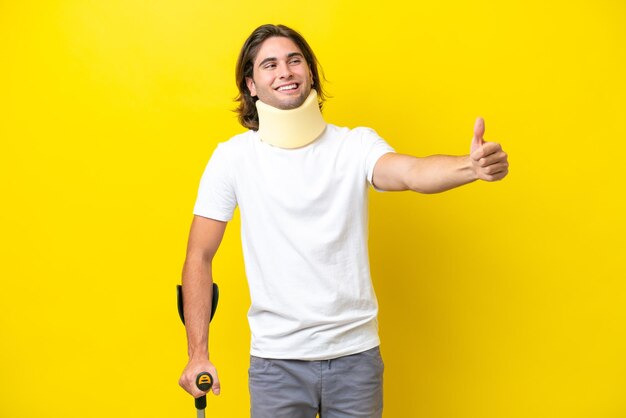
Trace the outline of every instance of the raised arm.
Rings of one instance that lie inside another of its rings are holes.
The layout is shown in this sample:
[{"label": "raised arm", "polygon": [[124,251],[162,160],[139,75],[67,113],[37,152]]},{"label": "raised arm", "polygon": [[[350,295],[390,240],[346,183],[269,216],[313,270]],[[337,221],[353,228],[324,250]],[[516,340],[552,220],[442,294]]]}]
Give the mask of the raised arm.
[{"label": "raised arm", "polygon": [[483,138],[485,128],[483,118],[478,118],[476,122],[469,155],[462,156],[436,155],[421,158],[395,153],[390,153],[381,157],[376,164],[373,175],[373,183],[379,189],[389,191],[399,191],[410,190],[422,193],[439,193],[477,180],[494,181],[503,179],[508,173],[508,157],[499,144],[492,142],[485,142]]},{"label": "raised arm", "polygon": [[212,296],[212,261],[222,240],[227,223],[206,218],[195,216],[193,220],[189,236],[185,263],[183,269],[183,290],[184,314],[187,336],[189,361],[180,378],[179,384],[195,398],[205,394],[195,386],[195,378],[201,371],[208,371],[214,379],[212,390],[215,395],[220,394],[220,384],[216,369],[210,360],[208,345],[210,311]]}]

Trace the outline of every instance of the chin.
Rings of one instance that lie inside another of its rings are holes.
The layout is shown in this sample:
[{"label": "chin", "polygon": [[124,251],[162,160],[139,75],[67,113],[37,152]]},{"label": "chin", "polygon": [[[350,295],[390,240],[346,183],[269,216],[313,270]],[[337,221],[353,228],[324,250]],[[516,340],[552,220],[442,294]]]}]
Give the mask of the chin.
[{"label": "chin", "polygon": [[294,109],[300,107],[304,102],[308,96],[298,96],[288,100],[281,101],[277,107],[284,110]]},{"label": "chin", "polygon": [[280,109],[284,110],[288,110],[297,108],[304,102],[296,102],[292,103],[288,103],[281,105]]}]

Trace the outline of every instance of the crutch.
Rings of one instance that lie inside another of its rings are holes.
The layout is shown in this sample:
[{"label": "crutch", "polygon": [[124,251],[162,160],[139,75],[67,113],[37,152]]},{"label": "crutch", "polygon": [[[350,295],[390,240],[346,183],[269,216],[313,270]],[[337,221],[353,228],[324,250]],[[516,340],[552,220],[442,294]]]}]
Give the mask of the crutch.
[{"label": "crutch", "polygon": [[[196,386],[201,390],[206,392],[212,387],[213,379],[211,375],[207,372],[201,372],[196,377]],[[206,398],[206,394],[200,397],[195,399],[195,405],[197,412],[197,418],[205,418]],[[209,323],[212,320],[216,310],[219,298],[219,289],[216,283],[213,283],[212,290],[213,288],[211,310]],[[185,324],[183,305],[183,300],[182,285],[177,285],[177,303],[179,316],[183,324]]]}]

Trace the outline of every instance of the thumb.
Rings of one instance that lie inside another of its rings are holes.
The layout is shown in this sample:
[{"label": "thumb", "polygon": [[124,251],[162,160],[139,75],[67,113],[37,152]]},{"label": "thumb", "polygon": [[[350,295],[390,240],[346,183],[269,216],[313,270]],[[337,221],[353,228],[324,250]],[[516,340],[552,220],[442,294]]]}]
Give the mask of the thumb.
[{"label": "thumb", "polygon": [[485,125],[483,117],[477,117],[474,128],[474,133],[471,146],[471,151],[472,153],[477,149],[484,144],[484,140],[483,136],[485,131]]},{"label": "thumb", "polygon": [[214,395],[219,395],[221,391],[221,387],[219,379],[216,375],[211,389]]}]

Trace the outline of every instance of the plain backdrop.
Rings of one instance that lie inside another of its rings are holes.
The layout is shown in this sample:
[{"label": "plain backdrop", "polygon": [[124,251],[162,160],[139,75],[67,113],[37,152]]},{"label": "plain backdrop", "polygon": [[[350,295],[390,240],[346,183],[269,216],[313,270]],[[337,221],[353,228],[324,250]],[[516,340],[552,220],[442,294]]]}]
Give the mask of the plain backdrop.
[{"label": "plain backdrop", "polygon": [[[175,285],[179,283],[194,200],[202,171],[216,144],[244,130],[235,119],[235,59],[245,38],[261,23],[284,23],[303,33],[323,63],[330,98],[323,113],[328,121],[341,126],[371,126],[398,151],[415,155],[468,153],[476,116],[486,118],[485,139],[500,142],[510,156],[510,176],[496,184],[476,183],[439,195],[370,192],[370,252],[373,278],[380,305],[380,330],[385,366],[385,417],[441,418],[620,418],[626,416],[626,325],[624,159],[626,135],[626,4],[622,1],[489,0],[424,2],[388,1],[248,1],[33,0],[0,2],[0,237],[0,416],[8,418],[195,417],[192,399],[176,384],[186,361],[185,334],[176,312]],[[221,374],[222,396],[209,398],[208,417],[248,417],[247,375],[249,340],[246,313],[249,303],[236,216],[228,228],[213,269],[223,295],[211,332],[211,355]]]}]

